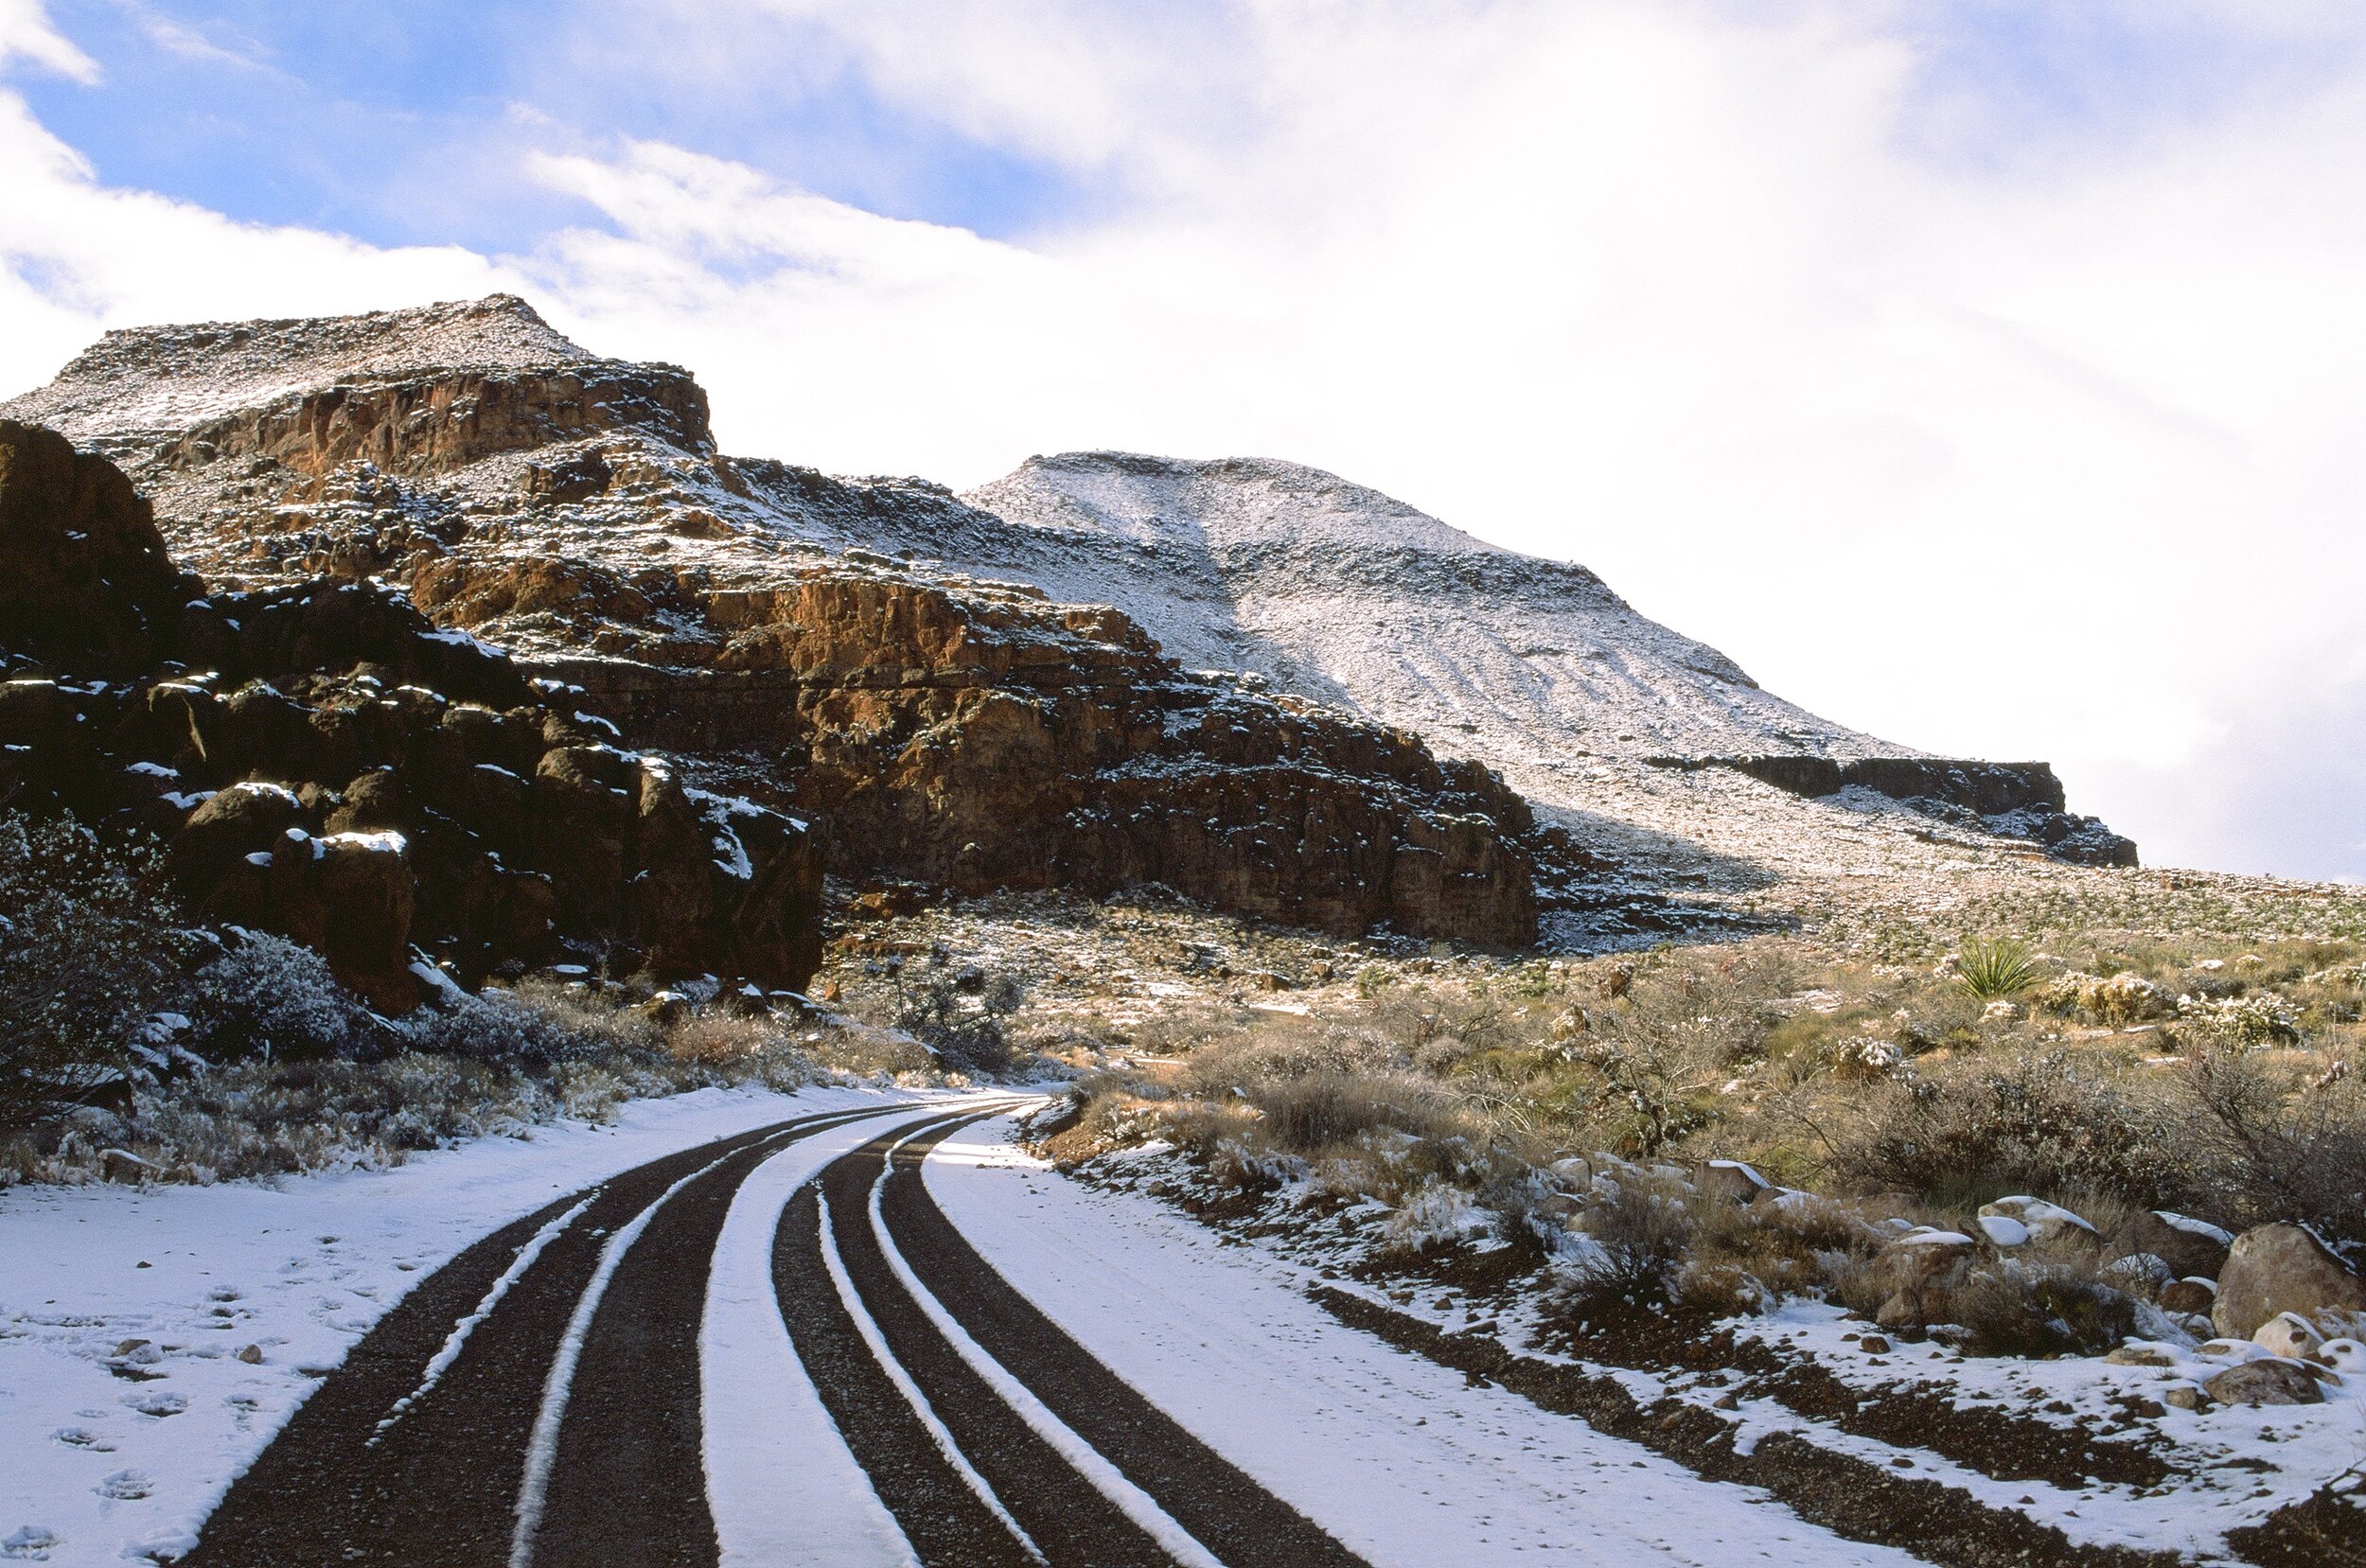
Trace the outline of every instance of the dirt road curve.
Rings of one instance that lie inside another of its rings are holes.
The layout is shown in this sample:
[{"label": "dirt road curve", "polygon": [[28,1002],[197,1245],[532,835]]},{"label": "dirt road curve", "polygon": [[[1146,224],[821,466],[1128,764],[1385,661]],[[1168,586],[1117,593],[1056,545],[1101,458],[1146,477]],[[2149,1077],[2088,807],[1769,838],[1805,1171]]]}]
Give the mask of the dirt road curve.
[{"label": "dirt road curve", "polygon": [[190,1568],[273,1568],[374,1562],[418,1568],[579,1568],[719,1563],[707,1466],[734,1434],[703,1428],[700,1338],[712,1260],[734,1200],[753,1172],[800,1142],[878,1117],[894,1122],[796,1189],[780,1211],[770,1271],[783,1324],[828,1416],[918,1560],[930,1568],[1088,1568],[1220,1563],[1229,1568],[1347,1568],[1362,1560],[1162,1414],[1076,1345],[980,1259],[932,1202],[918,1174],[928,1150],[986,1109],[945,1115],[896,1106],[802,1118],[654,1161],[560,1200],[477,1242],[415,1288],[327,1379],[206,1522]]}]

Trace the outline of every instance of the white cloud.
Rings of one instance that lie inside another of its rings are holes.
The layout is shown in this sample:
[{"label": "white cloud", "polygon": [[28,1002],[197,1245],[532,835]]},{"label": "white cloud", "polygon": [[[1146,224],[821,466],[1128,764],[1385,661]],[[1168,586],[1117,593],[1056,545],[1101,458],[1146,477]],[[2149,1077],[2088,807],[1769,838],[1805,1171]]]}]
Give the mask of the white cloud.
[{"label": "white cloud", "polygon": [[[2056,759],[2075,795],[2170,859],[2250,865],[2273,817],[2278,871],[2366,872],[2348,825],[2306,826],[2351,781],[2347,752],[2313,743],[2311,715],[2356,713],[2361,420],[2366,212],[2352,172],[2366,146],[2366,101],[2355,62],[2327,46],[2306,79],[1986,162],[1929,157],[1930,11],[1885,4],[1250,0],[1174,9],[769,0],[888,103],[1091,177],[1118,195],[1088,217],[1018,245],[859,211],[729,163],[651,141],[535,158],[529,172],[603,215],[509,258],[368,247],[105,187],[9,99],[0,117],[0,310],[30,326],[0,345],[0,383],[29,385],[105,323],[362,308],[519,286],[592,346],[697,368],[730,447],[832,467],[981,481],[1034,451],[1086,446],[1298,457],[1381,486],[1492,539],[1592,564],[1644,608],[1732,652],[1773,688],[1845,721],[1936,749]],[[2245,14],[2262,39],[2321,39],[2347,14],[2295,0]],[[706,4],[671,15],[696,59],[748,12]]]},{"label": "white cloud", "polygon": [[97,63],[56,30],[48,21],[43,0],[0,0],[0,67],[20,57],[36,66],[84,83],[97,82],[100,74]]}]

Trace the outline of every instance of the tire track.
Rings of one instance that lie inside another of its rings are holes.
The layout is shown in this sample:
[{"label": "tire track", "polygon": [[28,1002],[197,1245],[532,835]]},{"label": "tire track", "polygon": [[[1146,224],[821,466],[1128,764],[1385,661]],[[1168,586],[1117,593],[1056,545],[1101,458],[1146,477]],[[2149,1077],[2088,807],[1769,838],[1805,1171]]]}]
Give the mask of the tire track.
[{"label": "tire track", "polygon": [[[673,1185],[712,1163],[907,1106],[885,1106],[800,1118],[664,1156],[565,1197],[482,1239],[416,1285],[362,1338],[231,1489],[203,1526],[187,1568],[243,1568],[376,1562],[414,1568],[490,1568],[509,1561],[526,1453],[559,1341],[610,1235],[630,1223]],[[470,1333],[429,1394],[389,1427],[380,1424],[420,1387],[433,1360],[538,1232],[579,1203],[583,1213],[554,1235]],[[695,1346],[689,1379],[677,1397],[687,1401],[695,1433],[697,1396],[695,1305],[689,1331]],[[703,1268],[715,1238],[694,1252]],[[633,1560],[609,1552],[598,1561]]]},{"label": "tire track", "polygon": [[[926,1568],[1050,1562],[1053,1568],[1174,1568],[1174,1560],[1141,1528],[1081,1476],[980,1378],[902,1289],[870,1225],[868,1193],[899,1133],[879,1137],[824,1168],[785,1211],[775,1263],[784,1317],[825,1405]],[[929,1412],[924,1420],[867,1341],[857,1312]],[[845,1301],[829,1273],[833,1254],[855,1300]],[[928,1425],[939,1422],[957,1451],[949,1454]],[[982,1496],[962,1469],[980,1479],[991,1496]],[[943,1124],[947,1132],[972,1119],[961,1116]]]},{"label": "tire track", "polygon": [[927,1157],[945,1138],[980,1117],[913,1132],[894,1152],[879,1206],[893,1245],[962,1329],[1061,1420],[1229,1568],[1366,1568],[1363,1559],[1191,1434],[1093,1357],[1016,1290],[969,1245],[927,1193],[921,1172]]}]

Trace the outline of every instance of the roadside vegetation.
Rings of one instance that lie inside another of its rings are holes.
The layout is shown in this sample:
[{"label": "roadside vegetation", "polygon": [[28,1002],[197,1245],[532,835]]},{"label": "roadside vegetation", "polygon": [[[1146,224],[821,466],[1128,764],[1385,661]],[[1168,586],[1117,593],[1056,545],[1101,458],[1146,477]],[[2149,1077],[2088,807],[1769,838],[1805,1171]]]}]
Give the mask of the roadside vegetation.
[{"label": "roadside vegetation", "polygon": [[1048,1129],[1047,1152],[1071,1165],[1133,1146],[1173,1145],[1242,1201],[1385,1214],[1378,1253],[1411,1264],[1498,1251],[1556,1265],[1562,1311],[1574,1321],[1625,1307],[1725,1315],[1803,1293],[1896,1317],[1904,1288],[1884,1244],[1910,1224],[1981,1237],[1981,1206],[2025,1197],[2073,1212],[2081,1224],[2033,1224],[2026,1245],[1954,1270],[1943,1300],[1908,1297],[1908,1330],[1941,1319],[1964,1348],[2001,1353],[2100,1352],[2136,1330],[2206,1329],[2157,1310],[2171,1275],[2119,1266],[2112,1239],[2145,1211],[2166,1210],[2233,1232],[2277,1221],[2304,1224],[2355,1264],[2366,1259],[2366,943],[2357,940],[2087,928],[2029,939],[2015,931],[1923,932],[1912,963],[1787,937],[1575,961],[1367,963],[1333,1003],[1288,1012],[1256,1004],[1174,1009],[1124,1031],[1127,1060],[1081,1081],[1071,1113]]}]

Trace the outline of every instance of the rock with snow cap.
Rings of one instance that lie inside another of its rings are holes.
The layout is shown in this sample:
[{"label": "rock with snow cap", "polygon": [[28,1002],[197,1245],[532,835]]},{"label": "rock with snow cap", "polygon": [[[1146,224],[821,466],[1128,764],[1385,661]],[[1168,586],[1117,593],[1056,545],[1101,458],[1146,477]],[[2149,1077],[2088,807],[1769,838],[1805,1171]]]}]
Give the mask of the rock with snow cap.
[{"label": "rock with snow cap", "polygon": [[[2086,1219],[2064,1207],[2032,1196],[2019,1195],[2003,1198],[1982,1206],[1977,1213],[1986,1230],[1986,1222],[1994,1219],[2006,1220],[2022,1228],[2026,1234],[2017,1241],[2002,1241],[1992,1231],[1991,1238],[2000,1245],[2019,1245],[2028,1242],[2042,1244],[2092,1242],[2097,1239],[2094,1228]],[[2010,1236],[2010,1227],[2000,1227]]]},{"label": "rock with snow cap", "polygon": [[1691,1172],[1691,1182],[1703,1199],[1713,1204],[1748,1205],[1773,1186],[1751,1166],[1739,1161],[1724,1159],[1711,1159],[1696,1163]]},{"label": "rock with snow cap", "polygon": [[2113,1232],[2110,1245],[2119,1255],[2147,1253],[2165,1260],[2179,1277],[2198,1277],[2216,1279],[2224,1264],[2234,1236],[2217,1226],[2169,1210],[2138,1211]]}]

